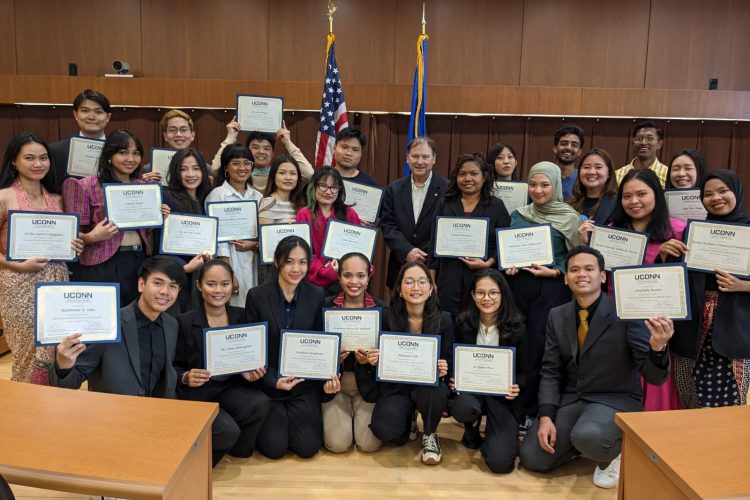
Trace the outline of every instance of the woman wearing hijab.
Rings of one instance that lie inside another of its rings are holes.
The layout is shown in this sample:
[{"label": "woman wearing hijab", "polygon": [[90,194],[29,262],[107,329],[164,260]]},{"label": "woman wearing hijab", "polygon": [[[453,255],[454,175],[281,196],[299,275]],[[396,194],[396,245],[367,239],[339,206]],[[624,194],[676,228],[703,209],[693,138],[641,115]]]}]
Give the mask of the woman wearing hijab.
[{"label": "woman wearing hijab", "polygon": [[[717,267],[715,274],[689,272],[692,313],[692,320],[675,324],[675,334],[670,341],[670,348],[673,354],[675,378],[682,406],[688,408],[746,405],[750,378],[750,332],[747,327],[750,322],[750,281],[740,279]],[[745,209],[744,188],[736,174],[728,170],[717,170],[708,175],[701,186],[701,199],[708,213],[707,220],[723,223],[750,225],[750,215]]]},{"label": "woman wearing hijab", "polygon": [[544,352],[547,317],[551,309],[570,300],[570,292],[564,282],[565,260],[568,250],[579,244],[578,228],[581,223],[581,215],[563,200],[561,176],[559,168],[551,162],[539,162],[531,168],[528,178],[528,193],[532,203],[514,211],[511,216],[511,227],[524,227],[541,224],[551,224],[554,256],[554,264],[547,266],[535,264],[531,267],[520,270],[513,268],[505,271],[509,277],[515,301],[526,320],[527,343],[526,378],[527,387],[524,398],[524,412],[527,417],[521,421],[520,433],[524,433],[526,424],[530,424],[530,417],[537,413],[537,396],[542,357]]}]

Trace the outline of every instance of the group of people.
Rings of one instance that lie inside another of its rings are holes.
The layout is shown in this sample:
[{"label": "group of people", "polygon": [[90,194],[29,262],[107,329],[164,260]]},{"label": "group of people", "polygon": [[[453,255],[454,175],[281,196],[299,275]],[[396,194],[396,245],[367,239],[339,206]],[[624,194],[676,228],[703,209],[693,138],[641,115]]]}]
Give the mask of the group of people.
[{"label": "group of people", "polygon": [[[333,165],[314,170],[283,128],[275,134],[251,132],[244,144],[237,143],[239,126],[233,119],[211,166],[192,144],[196,132],[191,117],[180,110],[169,110],[160,122],[166,147],[175,149],[163,191],[162,215],[174,212],[203,215],[210,201],[254,200],[259,203],[258,224],[310,222],[311,242],[291,235],[277,245],[272,266],[258,263],[256,240],[220,242],[216,255],[176,256],[159,253],[157,230],[122,230],[106,218],[102,184],[160,182],[160,174],[141,164],[144,152],[138,137],[124,128],[103,134],[111,113],[108,99],[97,91],[85,90],[74,100],[73,111],[82,136],[105,139],[95,177],[67,178],[67,140],[50,145],[34,133],[21,133],[8,144],[0,173],[0,245],[5,245],[9,210],[79,213],[81,233],[72,243],[79,261],[68,265],[39,258],[17,262],[0,259],[0,312],[13,357],[13,380],[77,388],[87,379],[90,391],[217,402],[221,410],[213,425],[213,464],[227,454],[248,458],[256,447],[265,457],[280,458],[290,451],[307,458],[323,447],[338,454],[353,447],[372,453],[386,443],[400,445],[417,438],[416,411],[423,421],[421,460],[428,465],[442,461],[437,425],[447,414],[464,424],[463,445],[479,449],[492,472],[511,472],[518,454],[524,467],[546,472],[581,454],[598,462],[593,481],[604,488],[617,485],[621,432],[613,422],[616,411],[662,410],[746,404],[750,374],[750,334],[741,326],[750,309],[750,284],[717,267],[715,273],[689,272],[692,320],[676,322],[657,316],[643,322],[617,321],[601,253],[586,246],[595,224],[647,233],[646,263],[678,261],[690,249],[682,240],[685,223],[669,216],[664,188],[698,189],[710,221],[750,224],[741,181],[731,170],[709,171],[699,151],[681,150],[667,166],[658,160],[664,134],[654,122],[641,122],[633,129],[633,160],[617,171],[608,152],[595,148],[583,153],[584,130],[570,123],[554,134],[553,161],[535,163],[527,177],[529,203],[509,213],[495,191],[495,181],[519,180],[518,157],[512,145],[499,142],[487,154],[460,154],[447,180],[433,172],[438,148],[429,137],[417,137],[406,146],[410,173],[385,187],[379,223],[389,254],[386,270],[375,269],[366,255],[352,252],[337,260],[321,256],[328,220],[361,224],[356,207],[347,204],[343,179],[375,186],[379,183],[358,168],[367,140],[358,129],[345,128],[336,136]],[[382,308],[382,330],[441,336],[437,386],[377,382],[378,349],[340,353],[341,374],[321,383],[278,374],[279,344],[282,329],[322,331],[322,308]],[[34,346],[34,284],[69,280],[120,283],[122,343],[86,345],[74,334],[54,348]],[[267,321],[269,366],[236,375],[212,376],[203,365],[204,329]],[[452,347],[454,343],[515,347],[515,383],[507,396],[488,396],[456,391],[453,380]],[[551,224],[554,264],[498,270],[495,228]],[[487,218],[489,227],[488,259],[434,257],[436,216]],[[369,293],[369,281],[375,272],[384,272],[391,293],[386,303]],[[278,140],[287,153],[272,156]],[[517,436],[528,433],[519,448]]]}]

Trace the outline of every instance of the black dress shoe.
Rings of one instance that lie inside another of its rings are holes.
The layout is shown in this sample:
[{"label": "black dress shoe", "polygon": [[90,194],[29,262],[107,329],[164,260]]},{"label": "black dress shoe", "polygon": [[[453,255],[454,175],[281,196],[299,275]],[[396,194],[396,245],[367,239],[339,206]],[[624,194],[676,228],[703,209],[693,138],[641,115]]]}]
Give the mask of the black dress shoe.
[{"label": "black dress shoe", "polygon": [[464,423],[464,433],[461,441],[464,446],[469,449],[479,449],[482,443],[482,438],[480,434],[479,427],[479,421],[475,422],[469,423]]}]

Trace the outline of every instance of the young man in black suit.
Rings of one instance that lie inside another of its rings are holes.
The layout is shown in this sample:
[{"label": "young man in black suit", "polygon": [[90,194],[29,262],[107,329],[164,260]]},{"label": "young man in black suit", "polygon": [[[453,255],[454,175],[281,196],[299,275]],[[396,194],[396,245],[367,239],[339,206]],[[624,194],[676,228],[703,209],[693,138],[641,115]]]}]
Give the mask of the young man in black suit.
[{"label": "young man in black suit", "polygon": [[672,320],[662,317],[654,317],[642,322],[617,320],[614,301],[601,291],[605,280],[604,259],[597,250],[579,245],[568,253],[565,281],[575,298],[570,302],[552,309],[548,317],[546,339],[539,392],[539,416],[527,434],[520,451],[521,462],[527,469],[543,472],[551,471],[580,454],[598,463],[593,478],[595,485],[605,488],[614,488],[618,483],[622,432],[614,422],[615,412],[642,411],[640,375],[653,384],[661,384],[667,379],[670,369],[667,344],[674,331]]}]

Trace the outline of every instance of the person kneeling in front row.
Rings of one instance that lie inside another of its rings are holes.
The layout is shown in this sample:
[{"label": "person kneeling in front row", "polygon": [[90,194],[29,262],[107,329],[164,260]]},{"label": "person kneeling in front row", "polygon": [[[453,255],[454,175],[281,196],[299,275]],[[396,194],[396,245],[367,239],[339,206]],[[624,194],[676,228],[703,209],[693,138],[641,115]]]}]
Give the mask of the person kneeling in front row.
[{"label": "person kneeling in front row", "polygon": [[648,382],[659,385],[667,379],[670,369],[667,344],[674,331],[673,322],[665,317],[652,317],[643,322],[617,320],[614,301],[601,292],[605,281],[604,258],[597,250],[579,245],[568,253],[565,280],[574,297],[572,301],[551,310],[547,324],[546,343],[542,366],[539,393],[539,413],[520,449],[521,464],[529,470],[544,472],[551,471],[579,454],[598,463],[592,481],[601,488],[615,488],[619,478],[622,432],[614,422],[616,412],[642,411],[639,372]]}]

